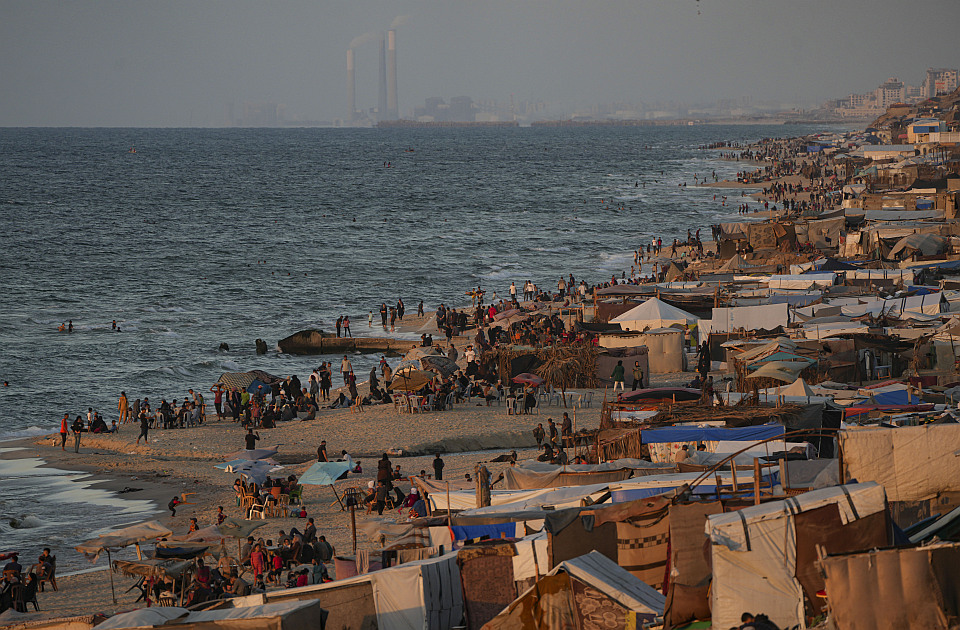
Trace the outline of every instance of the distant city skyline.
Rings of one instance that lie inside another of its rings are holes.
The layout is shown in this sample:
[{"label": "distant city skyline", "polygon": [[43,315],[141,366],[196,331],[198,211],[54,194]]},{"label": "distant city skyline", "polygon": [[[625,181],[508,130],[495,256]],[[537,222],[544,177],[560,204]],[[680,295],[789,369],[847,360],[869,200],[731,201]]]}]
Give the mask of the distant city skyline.
[{"label": "distant city skyline", "polygon": [[[568,115],[613,103],[711,103],[744,99],[813,108],[826,101],[869,91],[894,76],[913,86],[928,67],[960,67],[953,31],[960,20],[960,4],[952,0],[921,0],[910,5],[911,22],[891,17],[903,14],[903,6],[888,0],[866,2],[715,0],[664,2],[656,0],[545,1],[492,0],[482,4],[452,4],[434,0],[375,1],[362,5],[293,0],[280,4],[245,4],[219,0],[130,3],[119,0],[63,2],[0,0],[0,126],[224,126],[245,118],[313,123],[350,122],[347,88],[346,50],[354,51],[356,111],[390,110],[390,116],[408,117],[431,97],[503,103],[537,103],[552,115]],[[390,29],[396,32],[395,52],[382,38]]]}]

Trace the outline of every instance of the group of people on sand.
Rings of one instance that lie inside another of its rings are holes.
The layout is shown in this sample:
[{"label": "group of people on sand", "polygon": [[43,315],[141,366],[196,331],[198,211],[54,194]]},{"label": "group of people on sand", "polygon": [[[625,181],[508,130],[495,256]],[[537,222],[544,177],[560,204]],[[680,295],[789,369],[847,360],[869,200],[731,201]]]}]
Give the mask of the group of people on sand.
[{"label": "group of people on sand", "polygon": [[65,451],[65,447],[68,436],[72,431],[74,438],[74,450],[78,454],[83,433],[103,434],[115,432],[119,430],[116,420],[112,420],[109,427],[102,416],[91,408],[87,409],[86,422],[83,415],[78,414],[71,424],[70,413],[66,411],[60,422],[59,432],[61,449]]}]

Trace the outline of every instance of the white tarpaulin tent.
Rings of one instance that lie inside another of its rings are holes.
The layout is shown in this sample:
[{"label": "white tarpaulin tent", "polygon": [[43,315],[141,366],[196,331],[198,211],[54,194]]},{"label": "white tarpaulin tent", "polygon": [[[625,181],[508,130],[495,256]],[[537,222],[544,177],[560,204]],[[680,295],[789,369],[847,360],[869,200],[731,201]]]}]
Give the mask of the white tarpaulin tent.
[{"label": "white tarpaulin tent", "polygon": [[[463,611],[463,603],[459,569],[456,562],[457,552],[451,552],[440,557],[404,563],[397,566],[320,585],[274,591],[230,600],[235,607],[256,606],[273,600],[282,601],[291,599],[324,601],[326,595],[346,587],[369,584],[373,594],[377,627],[381,630],[445,630],[459,624]],[[339,606],[343,601],[335,599]]]},{"label": "white tarpaulin tent", "polygon": [[836,503],[843,524],[886,510],[886,498],[883,487],[872,482],[816,490],[783,500],[750,507],[737,511],[709,516],[704,530],[710,540],[713,577],[711,592],[712,624],[719,628],[739,626],[743,611],[762,612],[780,627],[805,626],[804,594],[796,573],[796,534],[794,523],[795,514]]},{"label": "white tarpaulin tent", "polygon": [[789,305],[786,303],[751,306],[714,308],[712,312],[712,320],[698,320],[698,330],[700,342],[706,341],[709,332],[720,333],[731,332],[741,329],[751,331],[760,329],[771,330],[780,326],[786,327],[789,322]]},{"label": "white tarpaulin tent", "polygon": [[697,323],[697,317],[683,310],[673,306],[654,297],[622,314],[610,320],[610,323],[619,324],[623,330],[640,331],[651,329],[667,328],[673,325],[687,326]]},{"label": "white tarpaulin tent", "polygon": [[820,272],[797,275],[775,275],[771,276],[768,282],[768,287],[772,289],[808,289],[829,287],[833,285],[835,280],[836,274],[832,272]]}]

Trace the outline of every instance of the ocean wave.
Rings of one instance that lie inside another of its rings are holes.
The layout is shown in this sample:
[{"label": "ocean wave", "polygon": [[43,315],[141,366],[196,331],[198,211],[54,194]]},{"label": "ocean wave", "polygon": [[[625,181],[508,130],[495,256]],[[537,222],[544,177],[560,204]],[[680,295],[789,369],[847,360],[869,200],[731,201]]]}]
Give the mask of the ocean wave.
[{"label": "ocean wave", "polygon": [[24,429],[8,432],[0,433],[0,442],[16,440],[31,437],[46,435],[56,432],[56,427],[43,428],[38,426],[33,425]]},{"label": "ocean wave", "polygon": [[19,518],[15,517],[11,518],[8,522],[9,526],[15,529],[28,529],[45,526],[45,522],[31,513],[30,515],[26,515]]},{"label": "ocean wave", "polygon": [[570,252],[572,248],[568,247],[560,246],[562,247],[538,247],[530,248],[534,251],[537,251],[547,253],[561,253]]}]

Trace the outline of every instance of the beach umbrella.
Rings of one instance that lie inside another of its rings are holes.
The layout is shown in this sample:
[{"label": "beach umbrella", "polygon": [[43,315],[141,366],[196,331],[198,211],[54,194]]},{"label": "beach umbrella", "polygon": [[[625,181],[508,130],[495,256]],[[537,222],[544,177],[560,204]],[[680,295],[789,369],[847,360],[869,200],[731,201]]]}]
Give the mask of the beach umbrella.
[{"label": "beach umbrella", "polygon": [[265,480],[268,473],[278,467],[261,461],[253,461],[245,460],[244,463],[235,466],[230,464],[224,471],[235,474],[243,474],[258,485],[262,485]]},{"label": "beach umbrella", "polygon": [[[142,556],[138,543],[171,535],[173,531],[156,521],[150,521],[112,531],[80,544],[74,548],[95,562],[103,551],[107,552],[109,564],[112,564],[111,549],[118,549],[133,545],[137,545],[138,557]],[[110,576],[113,601],[116,605],[116,597],[112,574],[111,571]]]},{"label": "beach umbrella", "polygon": [[345,474],[354,469],[355,465],[351,458],[347,456],[344,461],[324,462],[316,462],[299,477],[298,483],[305,485],[330,486],[333,490],[338,502],[339,502],[343,508],[343,504],[336,490],[335,481]]},{"label": "beach umbrella", "polygon": [[512,382],[519,384],[538,386],[542,385],[545,382],[543,378],[534,374],[528,373],[522,373],[512,378]]},{"label": "beach umbrella", "polygon": [[416,369],[412,367],[408,367],[397,371],[394,376],[391,382],[391,389],[399,391],[409,392],[418,390],[428,383],[432,381],[435,376],[434,373]]}]

